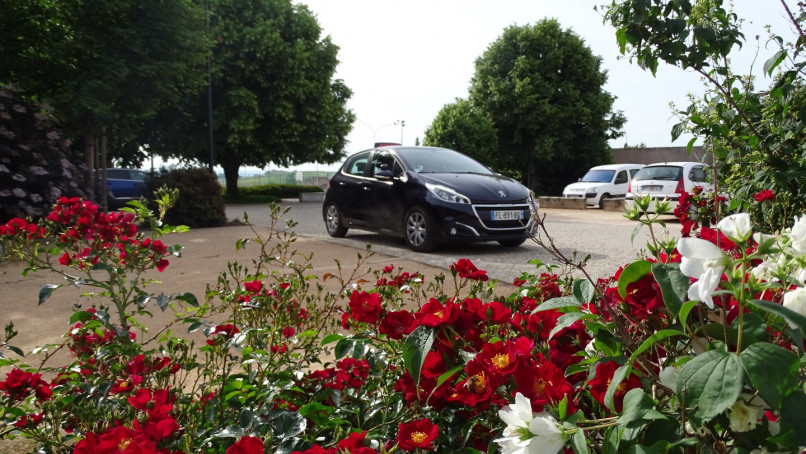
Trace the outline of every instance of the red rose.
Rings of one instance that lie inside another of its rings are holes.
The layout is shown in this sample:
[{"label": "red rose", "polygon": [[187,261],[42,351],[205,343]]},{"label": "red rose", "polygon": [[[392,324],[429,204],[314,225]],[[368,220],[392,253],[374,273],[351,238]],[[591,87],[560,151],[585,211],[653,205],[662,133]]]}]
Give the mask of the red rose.
[{"label": "red rose", "polygon": [[372,323],[377,323],[382,308],[380,295],[376,293],[359,292],[355,289],[350,298],[349,306],[351,311],[352,318],[359,322]]},{"label": "red rose", "polygon": [[245,436],[227,449],[226,454],[264,454],[263,441],[259,438],[251,436]]},{"label": "red rose", "polygon": [[469,259],[462,258],[450,266],[450,271],[457,273],[459,277],[473,280],[486,281],[488,280],[488,276],[486,275],[486,271],[478,270]]},{"label": "red rose", "polygon": [[754,199],[758,202],[762,202],[768,200],[774,200],[775,196],[772,190],[766,189],[764,190],[763,190],[758,193],[754,194]]},{"label": "red rose", "polygon": [[[607,390],[615,373],[619,366],[615,361],[598,363],[595,370],[595,377],[588,382],[590,389],[591,396],[593,397],[603,405],[610,408],[604,400]],[[618,413],[622,412],[623,404],[623,399],[627,392],[634,388],[639,388],[641,385],[640,381],[635,375],[631,375],[619,384],[613,396],[613,410]]]},{"label": "red rose", "polygon": [[398,340],[411,333],[416,327],[416,322],[414,316],[408,311],[394,311],[386,314],[381,321],[379,329],[380,333],[385,334],[390,338]]},{"label": "red rose", "polygon": [[433,424],[429,419],[425,418],[399,425],[398,437],[396,441],[400,449],[411,451],[416,449],[431,450],[435,449],[433,443],[438,435],[438,426]]},{"label": "red rose", "polygon": [[451,324],[455,319],[455,315],[453,310],[455,305],[452,301],[449,301],[444,305],[435,298],[431,298],[415,315],[416,320],[422,325],[430,327],[436,327],[445,324]]}]

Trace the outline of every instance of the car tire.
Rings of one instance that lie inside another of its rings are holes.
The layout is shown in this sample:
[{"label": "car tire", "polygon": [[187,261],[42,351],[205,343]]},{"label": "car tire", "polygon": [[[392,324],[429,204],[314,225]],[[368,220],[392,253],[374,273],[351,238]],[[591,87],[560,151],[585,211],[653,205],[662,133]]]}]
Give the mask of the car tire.
[{"label": "car tire", "polygon": [[339,210],[335,203],[330,202],[326,204],[324,211],[324,218],[326,230],[331,237],[344,237],[349,229],[343,225],[341,215]]},{"label": "car tire", "polygon": [[422,207],[414,207],[407,212],[403,220],[403,230],[405,242],[410,249],[416,252],[429,252],[436,249],[437,243],[434,230],[434,223],[429,214]]},{"label": "car tire", "polygon": [[515,247],[519,246],[525,242],[527,238],[519,238],[521,239],[500,240],[498,241],[499,245],[503,246],[504,247]]},{"label": "car tire", "polygon": [[610,198],[610,194],[606,193],[601,195],[598,206],[599,206],[600,209],[604,209],[604,201],[609,198]]}]

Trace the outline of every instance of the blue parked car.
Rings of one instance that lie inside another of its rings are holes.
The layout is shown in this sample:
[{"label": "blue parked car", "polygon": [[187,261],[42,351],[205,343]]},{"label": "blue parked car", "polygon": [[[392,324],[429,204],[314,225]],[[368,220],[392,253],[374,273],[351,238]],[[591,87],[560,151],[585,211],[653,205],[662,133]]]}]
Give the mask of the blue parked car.
[{"label": "blue parked car", "polygon": [[360,152],[350,156],[329,182],[323,206],[323,215],[327,232],[334,237],[343,237],[350,228],[375,231],[402,237],[410,249],[419,252],[427,252],[446,242],[479,242],[496,241],[504,247],[518,246],[528,238],[527,228],[533,207],[529,190],[515,180],[495,173],[480,163],[458,152],[444,148],[422,147],[383,146]]},{"label": "blue parked car", "polygon": [[149,174],[142,170],[136,169],[114,168],[106,169],[108,194],[108,204],[110,208],[115,209],[121,208],[129,201],[138,199],[142,196],[145,189],[145,181]]}]

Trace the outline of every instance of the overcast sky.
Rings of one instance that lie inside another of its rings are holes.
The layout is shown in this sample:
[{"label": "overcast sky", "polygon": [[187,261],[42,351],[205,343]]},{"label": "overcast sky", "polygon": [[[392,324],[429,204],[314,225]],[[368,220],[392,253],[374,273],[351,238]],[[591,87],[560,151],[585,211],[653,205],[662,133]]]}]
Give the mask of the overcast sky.
[{"label": "overcast sky", "polygon": [[[616,97],[615,109],[623,112],[627,119],[624,137],[610,144],[615,147],[643,143],[648,146],[685,146],[685,138],[671,143],[670,129],[676,121],[672,116],[671,101],[681,108],[688,106],[687,93],[703,93],[703,85],[696,74],[661,64],[656,77],[620,57],[613,27],[604,24],[600,13],[593,9],[601,0],[298,0],[311,8],[323,30],[340,47],[337,74],[354,92],[348,106],[357,116],[347,147],[348,154],[372,147],[373,141],[401,142],[405,145],[413,145],[418,137],[422,143],[424,132],[442,107],[458,98],[467,98],[469,84],[474,72],[474,62],[509,26],[534,24],[544,18],[556,18],[563,28],[574,30],[601,60],[608,75],[606,90]],[[747,21],[743,30],[748,42],[741,56],[734,57],[735,70],[746,74],[751,66],[756,34],[760,36],[761,52],[754,66],[759,69],[775,49],[765,49],[767,33],[763,25],[770,24],[787,38],[791,37],[779,0],[735,0],[735,12]],[[765,87],[770,83],[766,79],[756,86]],[[796,1],[786,0],[792,9]]]}]

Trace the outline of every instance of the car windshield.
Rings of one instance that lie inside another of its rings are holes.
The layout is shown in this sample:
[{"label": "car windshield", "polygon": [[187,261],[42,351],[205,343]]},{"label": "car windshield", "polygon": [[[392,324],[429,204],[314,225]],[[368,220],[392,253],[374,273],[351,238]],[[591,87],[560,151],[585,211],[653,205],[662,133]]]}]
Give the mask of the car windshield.
[{"label": "car windshield", "polygon": [[679,180],[680,177],[681,167],[675,166],[649,166],[641,169],[634,177],[635,180]]},{"label": "car windshield", "polygon": [[417,173],[467,173],[492,174],[493,172],[478,162],[460,153],[448,149],[434,148],[398,148],[396,151],[401,160],[408,169]]},{"label": "car windshield", "polygon": [[590,182],[607,183],[611,181],[616,170],[590,170],[583,177],[580,181],[583,182]]}]

